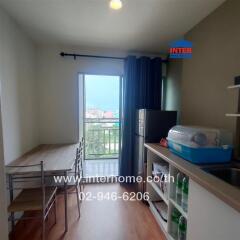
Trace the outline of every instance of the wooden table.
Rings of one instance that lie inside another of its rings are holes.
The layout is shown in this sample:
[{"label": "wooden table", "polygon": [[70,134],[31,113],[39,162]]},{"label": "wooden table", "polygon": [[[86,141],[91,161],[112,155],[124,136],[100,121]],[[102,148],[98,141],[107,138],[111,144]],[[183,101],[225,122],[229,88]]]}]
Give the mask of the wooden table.
[{"label": "wooden table", "polygon": [[[79,144],[43,144],[45,145],[40,145],[12,162],[6,166],[7,174],[14,174],[21,173],[22,169],[21,167],[18,168],[17,166],[23,166],[38,164],[42,161],[44,162],[44,171],[46,174],[67,176],[68,172],[72,170],[76,156],[76,150]],[[65,231],[68,232],[68,222],[67,199],[67,183],[68,182],[64,181],[64,191],[65,213]],[[33,167],[29,172],[37,172],[36,168]],[[9,166],[16,166],[15,168],[11,168],[11,172],[7,167]]]}]

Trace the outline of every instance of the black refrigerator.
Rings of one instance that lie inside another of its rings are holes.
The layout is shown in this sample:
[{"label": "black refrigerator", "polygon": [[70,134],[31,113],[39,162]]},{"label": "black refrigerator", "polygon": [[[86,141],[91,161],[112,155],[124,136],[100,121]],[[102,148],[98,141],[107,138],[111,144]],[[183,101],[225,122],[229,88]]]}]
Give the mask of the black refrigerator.
[{"label": "black refrigerator", "polygon": [[[177,117],[177,111],[165,111],[159,110],[143,109],[139,109],[136,113],[136,120],[135,141],[135,145],[134,168],[134,176],[142,176],[145,180],[146,176],[147,156],[147,151],[145,147],[144,148],[144,143],[159,143],[162,138],[167,138],[168,132],[172,127],[176,125]],[[137,185],[137,191],[144,193],[146,189],[146,185],[143,181],[143,183]]]}]

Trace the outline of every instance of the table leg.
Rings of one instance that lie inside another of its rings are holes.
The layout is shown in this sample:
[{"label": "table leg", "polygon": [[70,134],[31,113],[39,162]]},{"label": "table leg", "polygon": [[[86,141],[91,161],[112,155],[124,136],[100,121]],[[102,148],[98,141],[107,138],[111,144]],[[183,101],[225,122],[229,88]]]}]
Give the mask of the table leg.
[{"label": "table leg", "polygon": [[65,181],[64,182],[64,194],[65,210],[65,232],[69,231],[68,230],[68,212],[67,199],[68,195],[67,197],[67,180],[66,182],[67,178],[67,172],[64,172]]},{"label": "table leg", "polygon": [[[10,199],[10,203],[12,203],[13,199],[13,188],[12,177],[13,176],[9,175],[9,187]],[[15,212],[11,212],[11,224],[12,230],[11,228],[13,235],[14,233],[14,229],[15,225],[14,216],[15,218],[14,213]]]}]

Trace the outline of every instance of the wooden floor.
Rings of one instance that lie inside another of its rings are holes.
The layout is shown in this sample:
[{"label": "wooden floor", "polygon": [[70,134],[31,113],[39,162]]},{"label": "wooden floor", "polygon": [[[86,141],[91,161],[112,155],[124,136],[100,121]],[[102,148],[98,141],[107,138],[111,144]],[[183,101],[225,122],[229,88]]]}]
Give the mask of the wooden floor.
[{"label": "wooden floor", "polygon": [[[147,206],[141,202],[135,201],[127,201],[119,200],[115,201],[109,200],[99,201],[95,200],[91,201],[83,201],[81,208],[81,217],[79,220],[78,217],[76,199],[75,195],[71,194],[69,197],[69,231],[64,236],[64,213],[63,196],[59,194],[57,205],[57,224],[53,226],[53,217],[50,216],[48,222],[48,230],[47,239],[56,240],[64,239],[79,240],[165,240],[165,238]],[[36,220],[30,220],[28,221],[23,221],[17,225],[14,239],[19,240],[34,240],[41,239],[41,224]],[[94,185],[87,185],[85,188],[85,192],[90,192],[95,195],[99,192],[116,192],[121,193],[130,190],[117,184],[96,184]]]}]

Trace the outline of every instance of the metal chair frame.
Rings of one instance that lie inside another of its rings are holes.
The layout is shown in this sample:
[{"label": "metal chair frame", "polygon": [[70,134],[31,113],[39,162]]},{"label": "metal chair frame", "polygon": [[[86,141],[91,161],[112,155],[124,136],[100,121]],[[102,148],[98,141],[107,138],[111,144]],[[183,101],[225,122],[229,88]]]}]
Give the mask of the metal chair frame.
[{"label": "metal chair frame", "polygon": [[75,191],[67,192],[70,194],[76,194],[77,198],[78,209],[79,217],[79,219],[81,215],[80,212],[80,204],[82,201],[81,193],[83,192],[82,184],[82,180],[83,176],[82,173],[81,152],[78,147],[76,151],[76,156],[74,166],[74,171],[68,173],[70,174],[74,174],[75,181],[74,185],[75,189]]},{"label": "metal chair frame", "polygon": [[[40,171],[40,176],[31,176],[31,173],[35,173],[30,171],[15,172],[11,173],[11,171],[9,171],[8,176],[9,184],[10,202],[11,204],[14,200],[14,190],[20,190],[29,189],[29,187],[25,187],[17,188],[19,187],[14,187],[14,183],[18,183],[23,182],[21,183],[31,182],[31,180],[36,179],[40,179],[40,186],[42,194],[42,207],[41,214],[38,216],[30,217],[26,217],[23,215],[22,217],[18,218],[15,217],[15,213],[18,211],[12,212],[11,212],[9,217],[8,220],[11,221],[12,228],[12,232],[14,235],[15,222],[19,220],[40,219],[42,220],[42,240],[46,239],[45,238],[45,221],[52,207],[54,207],[54,221],[55,219],[54,225],[56,222],[56,187],[54,194],[50,199],[50,200],[47,204],[46,201],[46,191],[45,178],[43,161],[42,160],[40,164],[29,165],[23,166],[9,166],[6,168],[11,169],[25,169],[29,168],[38,167]],[[34,186],[30,187],[33,188],[37,188]],[[39,171],[35,171],[38,173]]]}]

